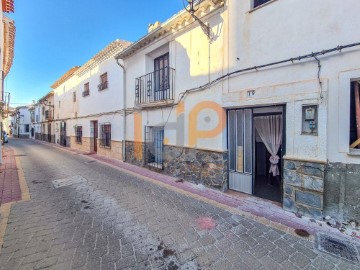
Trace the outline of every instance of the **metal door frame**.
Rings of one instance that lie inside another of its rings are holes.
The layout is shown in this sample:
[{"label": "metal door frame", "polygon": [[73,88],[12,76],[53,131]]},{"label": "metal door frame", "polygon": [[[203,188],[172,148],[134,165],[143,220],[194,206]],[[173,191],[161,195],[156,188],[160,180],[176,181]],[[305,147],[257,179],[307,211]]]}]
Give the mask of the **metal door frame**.
[{"label": "metal door frame", "polygon": [[[283,158],[286,154],[286,104],[277,104],[275,105],[247,107],[243,107],[227,109],[226,114],[227,112],[227,149],[229,149],[229,112],[239,110],[251,109],[251,115],[252,113],[251,121],[251,125],[252,147],[252,191],[251,196],[254,192],[255,178],[254,171],[255,173],[255,153],[256,149],[254,131],[254,124],[253,126],[254,117],[253,110],[258,108],[277,107],[282,107],[283,129],[283,135],[281,148],[282,148],[281,167],[281,203],[283,200],[283,194],[284,168],[284,160]],[[228,175],[227,188],[230,189],[229,182],[230,184],[230,169],[228,166]],[[229,161],[230,163],[230,155],[228,155]],[[237,138],[236,141],[237,144]]]}]

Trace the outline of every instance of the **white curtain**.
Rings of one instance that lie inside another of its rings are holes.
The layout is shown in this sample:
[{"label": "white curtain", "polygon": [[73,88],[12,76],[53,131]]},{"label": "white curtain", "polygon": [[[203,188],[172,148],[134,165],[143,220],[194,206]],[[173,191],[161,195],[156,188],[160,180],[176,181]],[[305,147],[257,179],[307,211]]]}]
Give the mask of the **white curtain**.
[{"label": "white curtain", "polygon": [[282,128],[283,126],[282,115],[270,115],[268,116],[258,116],[254,117],[254,125],[256,130],[262,141],[271,155],[270,160],[269,158],[270,164],[270,168],[269,173],[271,173],[275,176],[280,175],[279,171],[278,164],[280,158],[277,154],[282,142]]}]

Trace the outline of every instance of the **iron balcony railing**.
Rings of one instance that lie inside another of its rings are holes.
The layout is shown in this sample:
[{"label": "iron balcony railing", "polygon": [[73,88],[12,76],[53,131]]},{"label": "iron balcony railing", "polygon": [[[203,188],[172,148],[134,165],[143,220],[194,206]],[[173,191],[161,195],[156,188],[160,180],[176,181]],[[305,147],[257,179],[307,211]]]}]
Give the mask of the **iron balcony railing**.
[{"label": "iron balcony railing", "polygon": [[86,91],[85,89],[82,93],[82,95],[83,97],[88,96],[90,95],[90,91],[88,88]]},{"label": "iron balcony railing", "polygon": [[142,76],[135,79],[135,103],[138,105],[151,103],[165,101],[174,100],[174,93],[175,73],[175,69],[168,67],[163,68]]},{"label": "iron balcony railing", "polygon": [[53,115],[51,111],[47,110],[45,112],[45,120],[48,121],[52,121],[53,119]]},{"label": "iron balcony railing", "polygon": [[98,91],[100,91],[108,88],[108,82],[106,81],[103,82],[98,85]]}]

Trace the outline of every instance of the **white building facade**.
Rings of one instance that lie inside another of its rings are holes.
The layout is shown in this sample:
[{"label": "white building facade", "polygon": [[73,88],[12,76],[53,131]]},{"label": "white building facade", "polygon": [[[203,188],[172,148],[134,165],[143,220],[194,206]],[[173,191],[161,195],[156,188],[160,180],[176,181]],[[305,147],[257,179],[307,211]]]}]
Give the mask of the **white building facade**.
[{"label": "white building facade", "polygon": [[286,210],[317,218],[328,214],[344,220],[360,219],[360,150],[349,146],[358,138],[354,131],[354,96],[360,76],[360,49],[358,37],[360,20],[354,7],[359,7],[360,3],[354,0],[338,1],[284,1],[280,0],[264,1],[203,1],[191,12],[182,11],[163,24],[155,24],[148,34],[117,55],[117,59],[123,59],[126,72],[126,103],[129,114],[126,118],[126,162],[157,169],[167,174],[223,190],[230,189],[280,202]]},{"label": "white building facade", "polygon": [[21,107],[17,107],[12,117],[12,127],[13,131],[12,132],[14,137],[21,138],[30,138],[30,134],[31,116],[28,106],[19,106]]},{"label": "white building facade", "polygon": [[69,71],[52,86],[54,90],[55,116],[55,126],[56,124],[55,141],[59,144],[88,152],[94,152],[105,156],[122,160],[123,124],[123,72],[113,56],[123,50],[130,43],[124,41],[116,40],[110,44],[81,67],[75,67]]}]

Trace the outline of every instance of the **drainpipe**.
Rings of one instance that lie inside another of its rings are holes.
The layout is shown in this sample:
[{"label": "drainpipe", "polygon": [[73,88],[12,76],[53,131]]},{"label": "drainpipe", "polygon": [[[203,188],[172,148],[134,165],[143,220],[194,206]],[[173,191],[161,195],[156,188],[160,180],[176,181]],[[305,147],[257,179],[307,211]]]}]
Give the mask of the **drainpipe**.
[{"label": "drainpipe", "polygon": [[118,58],[116,58],[116,61],[118,65],[122,68],[123,72],[123,137],[122,152],[122,156],[124,162],[126,157],[125,153],[126,149],[125,142],[126,144],[126,70],[124,65],[120,63]]}]

